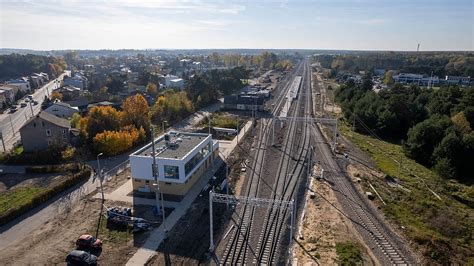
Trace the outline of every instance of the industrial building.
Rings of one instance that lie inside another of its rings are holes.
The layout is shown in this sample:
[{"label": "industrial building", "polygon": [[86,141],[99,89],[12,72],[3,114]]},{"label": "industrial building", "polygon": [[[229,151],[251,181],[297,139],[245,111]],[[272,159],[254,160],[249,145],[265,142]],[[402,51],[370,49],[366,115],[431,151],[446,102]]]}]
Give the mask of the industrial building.
[{"label": "industrial building", "polygon": [[264,109],[264,98],[262,97],[257,96],[237,95],[229,95],[224,97],[224,108],[226,109],[237,110],[254,110],[263,111]]},{"label": "industrial building", "polygon": [[[203,133],[169,132],[155,139],[155,149],[159,186],[162,193],[179,196],[184,196],[187,192],[213,164],[218,155],[218,141],[212,139],[212,135]],[[156,187],[152,170],[153,157],[152,148],[152,143],[149,143],[130,155],[131,175],[133,179],[133,190],[143,192],[156,192]]]}]

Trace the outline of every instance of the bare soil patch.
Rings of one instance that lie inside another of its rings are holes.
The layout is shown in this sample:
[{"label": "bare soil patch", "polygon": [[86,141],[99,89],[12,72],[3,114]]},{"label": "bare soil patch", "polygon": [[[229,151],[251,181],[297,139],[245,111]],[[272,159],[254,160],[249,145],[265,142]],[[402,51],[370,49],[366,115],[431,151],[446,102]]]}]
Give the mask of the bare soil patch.
[{"label": "bare soil patch", "polygon": [[[369,249],[363,245],[359,235],[348,219],[342,213],[342,208],[337,200],[335,193],[330,186],[324,181],[318,181],[314,180],[310,191],[312,191],[315,195],[314,199],[308,199],[306,212],[302,227],[300,230],[302,238],[297,233],[293,253],[295,257],[300,265],[332,265],[337,264],[336,243],[341,242],[350,241],[357,242],[364,247],[362,254],[364,265],[374,265],[376,263]],[[318,165],[314,172],[319,172]]]}]

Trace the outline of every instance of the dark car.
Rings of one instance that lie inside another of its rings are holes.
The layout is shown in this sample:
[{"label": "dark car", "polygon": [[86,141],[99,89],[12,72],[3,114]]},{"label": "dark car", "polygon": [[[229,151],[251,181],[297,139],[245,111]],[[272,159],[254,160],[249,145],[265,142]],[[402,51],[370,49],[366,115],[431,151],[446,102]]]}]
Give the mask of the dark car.
[{"label": "dark car", "polygon": [[20,104],[21,108],[23,108],[27,106],[27,104],[26,103],[22,103]]},{"label": "dark car", "polygon": [[97,258],[96,256],[84,251],[80,250],[73,250],[67,255],[66,260],[68,266],[71,265],[89,266],[93,266],[97,265]]},{"label": "dark car", "polygon": [[82,250],[97,250],[102,248],[102,241],[99,239],[98,239],[91,235],[85,234],[78,238],[76,242],[76,248]]},{"label": "dark car", "polygon": [[32,100],[33,104],[33,105],[37,105],[39,103],[35,100]]}]

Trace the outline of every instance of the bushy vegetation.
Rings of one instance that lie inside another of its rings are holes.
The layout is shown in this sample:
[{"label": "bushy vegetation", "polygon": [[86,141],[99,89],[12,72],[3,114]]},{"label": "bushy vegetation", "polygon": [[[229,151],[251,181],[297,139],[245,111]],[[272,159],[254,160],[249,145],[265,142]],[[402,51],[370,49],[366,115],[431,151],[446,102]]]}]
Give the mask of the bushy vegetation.
[{"label": "bushy vegetation", "polygon": [[[362,185],[371,190],[366,180],[369,180],[387,204],[379,206],[388,217],[392,219],[403,232],[415,244],[415,248],[424,256],[422,264],[427,265],[441,264],[446,265],[464,265],[474,261],[474,247],[473,243],[474,221],[474,187],[463,184],[453,180],[444,179],[434,172],[406,156],[401,145],[393,144],[362,134],[357,133],[349,130],[349,125],[343,124],[341,129],[345,136],[373,159],[377,167],[390,177],[395,177],[398,182],[404,189],[387,186],[386,179],[362,175]],[[402,162],[401,169],[395,160]]]},{"label": "bushy vegetation", "polygon": [[196,108],[200,108],[214,102],[223,95],[228,95],[236,92],[245,87],[241,80],[249,77],[249,73],[244,67],[237,67],[229,70],[213,70],[201,75],[197,75],[189,80],[187,84],[186,91],[190,99]]},{"label": "bushy vegetation", "polygon": [[371,52],[367,53],[354,55],[353,54],[345,55],[321,55],[316,57],[323,67],[332,69],[336,71],[340,71],[357,72],[361,70],[372,70],[376,68],[380,68],[390,70],[399,70],[400,72],[426,74],[433,74],[442,77],[446,75],[474,76],[474,53],[470,52],[424,52],[418,53],[396,52]]},{"label": "bushy vegetation", "polygon": [[27,153],[23,152],[23,147],[19,146],[15,148],[1,157],[0,162],[7,164],[26,164],[30,165],[41,164],[56,164],[63,163],[69,161],[74,157],[75,153],[75,148],[70,146],[64,146],[59,143],[53,143],[49,148],[45,150]]},{"label": "bushy vegetation", "polygon": [[102,152],[108,155],[115,155],[130,149],[135,145],[144,141],[150,136],[151,123],[149,113],[150,112],[148,104],[142,95],[138,94],[127,98],[122,105],[122,111],[119,111],[114,108],[109,106],[103,107],[94,107],[89,111],[88,115],[79,120],[79,127],[81,135],[87,144],[95,149],[98,153]]},{"label": "bushy vegetation", "polygon": [[[216,127],[227,128],[236,129],[237,127],[241,127],[243,120],[238,117],[239,116],[232,115],[228,113],[213,113],[211,117],[211,126]],[[206,122],[206,126],[209,121],[204,121]]]},{"label": "bushy vegetation", "polygon": [[151,116],[154,123],[159,124],[164,121],[169,121],[167,122],[173,123],[182,119],[191,114],[194,110],[194,105],[188,97],[186,92],[180,92],[169,90],[163,93],[157,97],[157,100],[151,110]]},{"label": "bushy vegetation", "polygon": [[49,56],[44,56],[28,54],[27,55],[13,54],[7,55],[0,55],[0,79],[7,78],[16,78],[22,76],[27,76],[33,73],[45,72],[51,77],[56,77],[60,75],[64,70],[67,66],[64,60],[55,57]]},{"label": "bushy vegetation", "polygon": [[91,171],[90,167],[86,167],[78,172],[69,174],[65,176],[58,182],[46,187],[22,187],[10,190],[0,194],[0,225],[3,225],[16,218],[28,211],[44,203],[63,191],[81,182],[86,180],[90,177]]},{"label": "bushy vegetation", "polygon": [[361,265],[362,263],[362,254],[359,245],[353,242],[349,241],[345,242],[340,242],[336,243],[336,249],[337,257],[338,255],[337,261],[339,265]]},{"label": "bushy vegetation", "polygon": [[466,88],[452,87],[435,90],[421,89],[415,86],[407,87],[397,84],[390,89],[384,90],[377,93],[371,90],[372,86],[370,77],[366,77],[360,86],[350,81],[336,90],[336,98],[342,106],[344,117],[354,125],[356,130],[365,134],[373,132],[382,137],[397,142],[403,141],[405,153],[411,158],[429,167],[433,167],[440,175],[446,178],[456,178],[472,182],[472,174],[474,167],[469,161],[474,155],[474,133],[472,129],[474,122],[474,87]]}]

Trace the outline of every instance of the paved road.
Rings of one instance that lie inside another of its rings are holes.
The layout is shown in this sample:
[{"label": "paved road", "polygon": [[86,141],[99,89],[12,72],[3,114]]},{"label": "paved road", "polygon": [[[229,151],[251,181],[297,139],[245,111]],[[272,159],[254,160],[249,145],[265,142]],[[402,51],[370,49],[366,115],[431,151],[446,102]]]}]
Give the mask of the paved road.
[{"label": "paved road", "polygon": [[[38,114],[41,110],[41,105],[43,102],[45,96],[49,96],[52,92],[54,90],[58,88],[65,75],[65,72],[57,78],[51,81],[42,87],[36,90],[33,94],[33,99],[39,103],[36,105],[28,104],[27,106],[22,108],[18,105],[18,110],[14,113],[5,113],[0,115],[0,131],[4,139],[5,145],[6,150],[10,150],[16,142],[20,140],[20,135],[18,131],[25,123],[29,119],[34,115]],[[23,103],[23,100],[18,101]],[[3,150],[3,147],[0,148]]]}]

